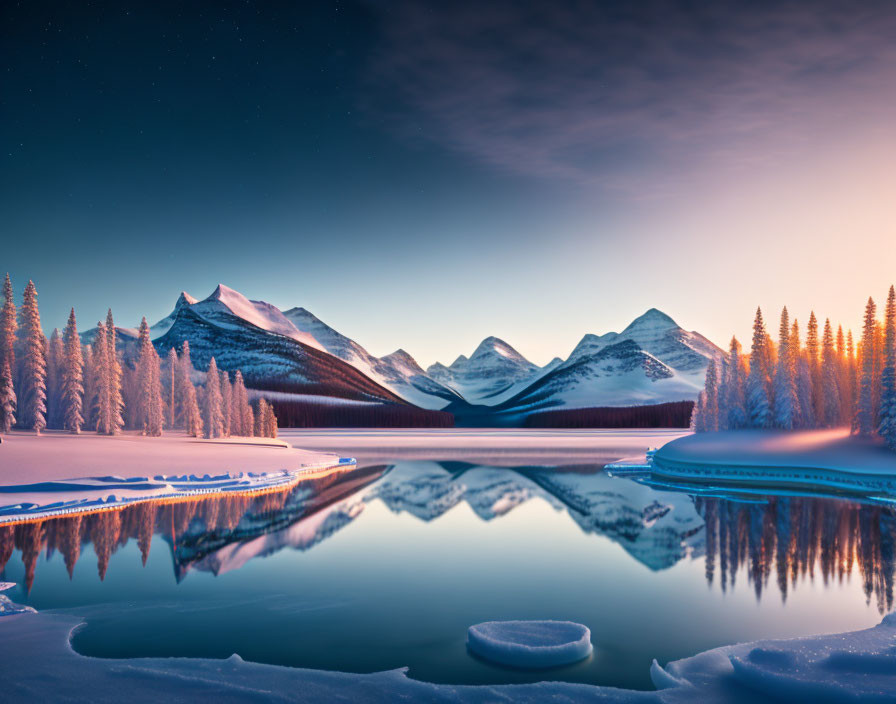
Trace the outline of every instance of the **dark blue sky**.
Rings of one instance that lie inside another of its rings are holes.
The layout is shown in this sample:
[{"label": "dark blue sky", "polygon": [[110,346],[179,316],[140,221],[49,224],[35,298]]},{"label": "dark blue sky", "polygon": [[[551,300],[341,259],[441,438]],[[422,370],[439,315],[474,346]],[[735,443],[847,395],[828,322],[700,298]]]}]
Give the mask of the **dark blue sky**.
[{"label": "dark blue sky", "polygon": [[[856,223],[855,209],[872,213],[853,234],[877,242],[888,223],[875,217],[892,120],[893,14],[880,4],[549,3],[533,9],[507,3],[90,3],[66,5],[4,2],[0,23],[0,156],[0,268],[11,271],[17,290],[34,278],[46,328],[61,324],[71,304],[86,328],[111,304],[120,325],[165,316],[182,288],[201,298],[219,281],[282,307],[304,306],[380,355],[402,345],[423,362],[449,361],[488,334],[500,335],[539,363],[568,352],[583,333],[617,329],[652,305],[721,341],[759,304],[808,306],[801,293],[824,282],[824,261],[809,257],[784,290],[748,289],[750,272],[706,273],[754,232],[764,248],[786,239],[795,248],[837,239],[818,224]],[[873,272],[859,288],[818,304],[855,306],[889,281]],[[843,173],[874,174],[875,186],[854,183],[857,200],[844,196]],[[830,202],[829,193],[839,194],[829,213],[800,204]],[[762,262],[766,253],[753,251],[745,260]],[[896,263],[886,252],[880,272]]]}]

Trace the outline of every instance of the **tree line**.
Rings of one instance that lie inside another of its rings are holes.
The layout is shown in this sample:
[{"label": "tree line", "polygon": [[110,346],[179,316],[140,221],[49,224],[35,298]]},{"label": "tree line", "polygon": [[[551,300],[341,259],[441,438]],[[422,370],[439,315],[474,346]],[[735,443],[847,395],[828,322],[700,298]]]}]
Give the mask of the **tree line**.
[{"label": "tree line", "polygon": [[74,308],[61,335],[57,329],[47,338],[41,327],[36,288],[31,280],[24,290],[21,308],[16,308],[11,281],[7,273],[3,290],[4,303],[0,313],[0,432],[7,432],[14,427],[40,432],[46,428],[63,429],[76,434],[87,428],[106,435],[115,435],[128,428],[149,436],[159,436],[164,428],[185,430],[190,436],[212,438],[239,436],[277,437],[278,422],[273,408],[264,398],[251,404],[240,370],[231,375],[218,369],[216,359],[212,358],[204,376],[193,367],[188,341],[183,343],[180,353],[172,347],[163,363],[153,346],[145,316],[141,322],[136,342],[120,348],[111,308],[104,322],[98,322],[93,340],[85,345],[78,333]]},{"label": "tree line", "polygon": [[851,330],[844,335],[841,325],[835,331],[827,318],[820,336],[818,321],[814,313],[810,314],[804,344],[797,320],[790,321],[786,306],[782,311],[777,342],[767,333],[761,310],[757,309],[753,327],[752,345],[749,354],[744,354],[736,338],[732,338],[728,353],[722,356],[721,365],[711,362],[707,370],[706,384],[695,405],[692,426],[698,432],[745,428],[775,428],[787,430],[849,425],[855,434],[881,437],[891,449],[896,450],[896,290],[890,286],[882,320],[877,318],[877,306],[871,297],[866,304],[861,339],[855,344]]},{"label": "tree line", "polygon": [[532,428],[663,428],[688,427],[694,405],[691,400],[648,405],[621,407],[598,407],[537,412],[526,417],[524,426]]}]

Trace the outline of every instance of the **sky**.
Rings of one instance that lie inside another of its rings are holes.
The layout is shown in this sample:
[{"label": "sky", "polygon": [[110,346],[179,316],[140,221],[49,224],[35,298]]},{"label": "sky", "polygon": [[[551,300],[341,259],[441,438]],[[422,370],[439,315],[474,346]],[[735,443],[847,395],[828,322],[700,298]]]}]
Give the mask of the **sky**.
[{"label": "sky", "polygon": [[761,305],[772,329],[783,304],[803,323],[811,310],[856,329],[868,295],[882,301],[896,274],[893,206],[896,201],[896,6],[887,2],[521,2],[185,3],[3,3],[0,14],[0,270],[9,271],[19,296],[29,277],[37,284],[44,328],[61,327],[72,305],[85,329],[111,309],[122,326],[166,316],[181,290],[205,298],[219,282],[283,308],[302,306],[378,355],[403,347],[425,365],[470,353],[482,338],[496,334],[538,364],[568,354],[583,334],[618,330],[653,306],[723,346],[734,333],[747,342],[754,309]]}]

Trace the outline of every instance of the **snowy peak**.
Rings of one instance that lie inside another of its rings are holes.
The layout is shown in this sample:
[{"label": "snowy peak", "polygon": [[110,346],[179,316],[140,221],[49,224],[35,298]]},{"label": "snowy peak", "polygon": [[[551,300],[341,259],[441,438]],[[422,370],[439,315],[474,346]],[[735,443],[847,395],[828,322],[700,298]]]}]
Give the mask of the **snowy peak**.
[{"label": "snowy peak", "polygon": [[475,350],[468,361],[472,363],[492,355],[497,355],[520,364],[528,365],[532,364],[527,360],[509,344],[494,336],[491,336],[484,339]]},{"label": "snowy peak", "polygon": [[424,371],[409,353],[402,349],[399,349],[381,358],[381,361],[397,369],[402,369],[407,372],[416,374],[425,375]]},{"label": "snowy peak", "polygon": [[323,346],[310,334],[299,330],[278,308],[264,301],[252,301],[233,289],[219,283],[212,294],[204,300],[190,306],[193,311],[212,322],[219,324],[226,323],[226,316],[233,316],[242,320],[263,330],[290,338],[319,350],[325,351]]},{"label": "snowy peak", "polygon": [[643,314],[631,322],[625,329],[620,337],[624,337],[640,330],[666,330],[680,327],[671,317],[655,308],[651,308]]}]

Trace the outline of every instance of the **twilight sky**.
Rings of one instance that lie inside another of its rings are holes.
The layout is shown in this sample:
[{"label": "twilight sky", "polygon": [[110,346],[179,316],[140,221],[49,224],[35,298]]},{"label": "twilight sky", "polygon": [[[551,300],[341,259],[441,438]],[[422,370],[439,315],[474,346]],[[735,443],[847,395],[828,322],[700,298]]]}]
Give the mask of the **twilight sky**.
[{"label": "twilight sky", "polygon": [[618,330],[649,307],[657,307],[723,345],[733,332],[746,339],[756,304],[774,319],[784,303],[804,323],[810,309],[856,328],[868,294],[880,300],[896,277],[896,42],[896,7],[890,2],[554,2],[538,4],[492,2],[202,3],[3,3],[0,13],[0,270],[10,270],[17,291],[34,278],[46,329],[62,325],[71,304],[86,329],[111,305],[121,325],[166,316],[181,289],[205,298],[219,281],[284,308],[301,305],[379,355],[403,346],[424,365],[469,353],[487,334],[501,336],[538,364],[568,353],[584,333]]}]

